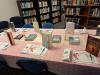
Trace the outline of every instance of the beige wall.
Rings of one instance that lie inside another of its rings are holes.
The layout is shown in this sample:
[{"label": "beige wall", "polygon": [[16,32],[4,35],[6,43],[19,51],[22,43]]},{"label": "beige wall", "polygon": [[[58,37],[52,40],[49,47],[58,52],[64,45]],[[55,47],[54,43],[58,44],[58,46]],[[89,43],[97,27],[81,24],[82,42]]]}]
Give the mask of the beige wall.
[{"label": "beige wall", "polygon": [[9,18],[13,16],[19,16],[19,13],[17,5],[16,0],[0,0],[0,21],[5,20],[9,21]]}]

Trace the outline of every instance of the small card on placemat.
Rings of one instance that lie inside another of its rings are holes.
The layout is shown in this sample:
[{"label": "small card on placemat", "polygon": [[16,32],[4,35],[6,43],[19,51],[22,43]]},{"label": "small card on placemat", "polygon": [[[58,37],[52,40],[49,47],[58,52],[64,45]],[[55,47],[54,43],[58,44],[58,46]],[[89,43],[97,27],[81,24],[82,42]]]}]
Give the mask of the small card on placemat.
[{"label": "small card on placemat", "polygon": [[79,45],[80,43],[80,38],[79,37],[74,35],[75,36],[70,36],[69,39],[69,43],[75,45]]},{"label": "small card on placemat", "polygon": [[60,43],[61,41],[61,35],[53,35],[52,41],[54,42],[52,43]]},{"label": "small card on placemat", "polygon": [[71,50],[69,49],[64,49],[63,60],[64,61],[69,61],[67,62],[71,61]]},{"label": "small card on placemat", "polygon": [[28,41],[33,41],[37,36],[37,34],[29,34],[29,36],[25,37],[25,40]]},{"label": "small card on placemat", "polygon": [[4,42],[0,42],[0,51],[3,50],[7,49],[10,45],[9,44]]}]

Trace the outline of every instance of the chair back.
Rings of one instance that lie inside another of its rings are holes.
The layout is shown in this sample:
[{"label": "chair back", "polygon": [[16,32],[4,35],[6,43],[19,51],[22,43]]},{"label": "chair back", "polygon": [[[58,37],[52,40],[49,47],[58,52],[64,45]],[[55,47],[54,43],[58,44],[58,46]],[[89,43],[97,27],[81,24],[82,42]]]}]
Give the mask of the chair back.
[{"label": "chair back", "polygon": [[54,25],[52,23],[48,22],[46,24],[45,22],[42,26],[42,28],[47,29],[45,28],[49,29],[53,29],[54,27]]},{"label": "chair back", "polygon": [[0,21],[0,29],[3,29],[8,28],[8,24],[9,25],[8,21]]},{"label": "chair back", "polygon": [[33,25],[29,23],[27,24],[23,24],[25,25],[21,28],[33,28]]},{"label": "chair back", "polygon": [[18,67],[19,66],[24,70],[29,72],[30,73],[35,74],[39,74],[44,71],[48,71],[48,68],[46,63],[42,61],[35,60],[27,58],[21,58],[23,59],[19,59],[17,62]]},{"label": "chair back", "polygon": [[10,22],[14,22],[14,24],[16,28],[20,28],[25,24],[24,21],[23,17],[17,16],[12,17],[10,18]]}]

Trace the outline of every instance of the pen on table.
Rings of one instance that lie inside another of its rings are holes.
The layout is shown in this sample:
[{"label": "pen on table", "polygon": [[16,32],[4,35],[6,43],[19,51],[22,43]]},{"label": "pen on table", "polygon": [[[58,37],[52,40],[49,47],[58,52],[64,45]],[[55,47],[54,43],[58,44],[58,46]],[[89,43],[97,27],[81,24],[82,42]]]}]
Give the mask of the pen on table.
[{"label": "pen on table", "polygon": [[90,57],[93,64],[93,62],[92,55],[90,53]]},{"label": "pen on table", "polygon": [[42,54],[45,49],[46,48],[43,48],[41,54]]}]

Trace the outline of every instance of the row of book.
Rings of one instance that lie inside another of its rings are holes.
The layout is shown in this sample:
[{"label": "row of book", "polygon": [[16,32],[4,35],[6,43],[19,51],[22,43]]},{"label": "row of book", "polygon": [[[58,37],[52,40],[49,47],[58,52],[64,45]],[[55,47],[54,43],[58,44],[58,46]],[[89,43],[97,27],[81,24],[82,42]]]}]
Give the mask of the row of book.
[{"label": "row of book", "polygon": [[60,15],[60,12],[59,11],[57,12],[52,13],[52,17],[55,17]]},{"label": "row of book", "polygon": [[65,0],[64,3],[65,6],[66,4],[69,5],[87,5],[91,4],[96,5],[100,5],[100,0]]},{"label": "row of book", "polygon": [[52,5],[59,5],[60,1],[58,0],[52,0]]},{"label": "row of book", "polygon": [[39,7],[44,7],[48,6],[48,2],[46,1],[39,1]]},{"label": "row of book", "polygon": [[37,17],[34,17],[30,18],[24,19],[25,24],[32,23],[33,21],[37,21],[36,18]]},{"label": "row of book", "polygon": [[21,2],[20,4],[21,8],[33,8],[34,6],[33,7],[33,2]]},{"label": "row of book", "polygon": [[41,20],[49,19],[49,14],[45,14],[47,15],[43,15],[39,16],[41,17]]},{"label": "row of book", "polygon": [[36,11],[34,10],[29,10],[27,11],[23,11],[23,15],[24,17],[36,15]]},{"label": "row of book", "polygon": [[52,11],[55,11],[60,10],[60,6],[52,6]]},{"label": "row of book", "polygon": [[50,12],[50,8],[48,7],[44,7],[46,8],[41,8],[40,10],[40,14]]},{"label": "row of book", "polygon": [[100,8],[93,8],[90,10],[90,14],[88,15],[93,16],[100,17]]},{"label": "row of book", "polygon": [[66,21],[69,22],[73,22],[77,25],[81,24],[80,23],[80,18],[66,18]]},{"label": "row of book", "polygon": [[58,17],[53,19],[53,23],[55,23],[59,21],[59,18]]},{"label": "row of book", "polygon": [[79,15],[80,13],[80,8],[67,8],[66,11],[66,15]]}]

